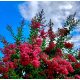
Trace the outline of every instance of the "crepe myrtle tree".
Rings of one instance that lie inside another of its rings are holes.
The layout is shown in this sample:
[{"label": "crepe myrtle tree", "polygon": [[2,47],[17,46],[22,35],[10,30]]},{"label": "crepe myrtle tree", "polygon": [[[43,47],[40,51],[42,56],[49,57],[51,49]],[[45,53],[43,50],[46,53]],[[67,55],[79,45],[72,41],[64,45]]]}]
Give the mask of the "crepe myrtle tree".
[{"label": "crepe myrtle tree", "polygon": [[[23,34],[23,29],[25,24],[25,20],[22,20],[22,21],[19,27],[17,27],[17,34],[15,35],[11,26],[9,25],[8,24],[7,29],[11,34],[11,35],[15,41],[14,43],[11,43],[6,40],[1,34],[0,36],[0,40],[4,45],[4,47],[2,48],[0,48],[0,50],[4,55],[4,56],[0,62],[0,78],[3,79],[80,79],[80,51],[74,51],[73,48],[74,44],[67,41],[73,36],[70,36],[70,32],[79,24],[80,20],[76,19],[75,18],[76,14],[71,15],[67,17],[62,28],[58,28],[58,29],[57,33],[54,32],[53,27],[54,25],[51,19],[50,19],[48,23],[46,21],[44,15],[44,10],[42,9],[34,18],[33,17],[29,26],[30,27],[30,31],[29,38],[26,40]],[[48,30],[46,32],[45,30],[47,26],[48,28]],[[47,41],[45,40],[50,39]],[[48,45],[47,43],[48,41]],[[74,55],[75,53],[75,57]]]}]

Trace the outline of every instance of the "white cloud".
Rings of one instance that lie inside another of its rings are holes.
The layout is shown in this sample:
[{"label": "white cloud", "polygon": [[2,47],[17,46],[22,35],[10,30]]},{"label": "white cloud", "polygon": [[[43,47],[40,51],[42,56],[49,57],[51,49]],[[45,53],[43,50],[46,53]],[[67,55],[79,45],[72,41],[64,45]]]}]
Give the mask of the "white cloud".
[{"label": "white cloud", "polygon": [[[21,14],[23,18],[28,19],[28,20],[35,16],[36,12],[37,13],[42,9],[44,9],[45,13],[45,16],[48,21],[49,21],[50,17],[52,19],[54,23],[54,27],[53,30],[56,31],[57,29],[62,27],[63,20],[64,22],[66,18],[68,15],[75,13],[73,12],[77,12],[77,18],[80,17],[80,11],[79,13],[80,9],[80,2],[76,1],[78,2],[74,1],[70,2],[72,1],[59,1],[61,2],[57,1],[32,1],[30,2],[25,2],[19,5],[19,9]],[[75,42],[80,40],[80,35],[79,38],[75,38],[77,39],[74,38],[70,40],[74,42]],[[80,31],[80,29],[77,29],[77,31]]]},{"label": "white cloud", "polygon": [[[50,19],[50,17],[53,21],[55,25],[53,26],[55,26],[54,29],[56,31],[58,27],[62,27],[62,21],[64,21],[66,17],[70,14],[72,14],[76,11],[79,11],[80,10],[80,6],[78,4],[79,2],[62,1],[58,2],[60,1],[32,1],[30,2],[25,2],[19,5],[19,9],[21,14],[23,17],[23,18],[28,19],[30,19],[35,16],[36,12],[37,13],[42,9],[44,9],[45,13],[45,16],[48,21]],[[78,14],[80,14],[79,12]]]},{"label": "white cloud", "polygon": [[73,6],[70,4],[65,4],[67,5],[63,5],[58,8],[63,9],[69,10],[72,9]]},{"label": "white cloud", "polygon": [[80,36],[76,35],[78,36],[74,36],[71,38],[72,39],[68,41],[70,42],[75,42],[73,43],[78,42],[80,41]]},{"label": "white cloud", "polygon": [[35,16],[36,13],[38,9],[38,2],[34,1],[30,2],[24,2],[24,3],[19,5],[19,9],[21,14],[24,19],[30,19]]}]

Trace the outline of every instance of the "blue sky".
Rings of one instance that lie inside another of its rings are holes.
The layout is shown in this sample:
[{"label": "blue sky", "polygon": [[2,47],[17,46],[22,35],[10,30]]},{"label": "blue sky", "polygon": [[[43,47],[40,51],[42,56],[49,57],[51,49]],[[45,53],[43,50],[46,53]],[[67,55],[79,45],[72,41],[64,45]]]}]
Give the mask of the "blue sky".
[{"label": "blue sky", "polygon": [[[18,8],[18,4],[23,3],[21,2],[0,2],[0,30],[1,28],[0,33],[1,34],[5,36],[6,36],[7,40],[8,39],[12,41],[10,37],[9,39],[10,36],[7,36],[9,35],[7,29],[6,31],[6,27],[8,24],[12,26],[15,31],[16,31],[16,27],[19,26],[20,20],[21,22],[22,17],[19,12]],[[6,34],[7,34],[8,35],[6,35]]]},{"label": "blue sky", "polygon": [[[8,24],[11,25],[14,31],[14,33],[16,33],[16,29],[20,24],[20,23],[23,18],[20,13],[18,7],[19,3],[20,4],[24,2],[18,2],[20,1],[16,2],[0,2],[0,34],[1,34],[6,37],[7,40],[11,42],[13,42],[13,38],[9,35],[11,34],[6,30],[6,27]],[[29,34],[27,25],[24,26],[26,26],[25,29],[24,34],[25,32],[25,36],[29,36],[27,35]],[[0,42],[0,47],[4,47],[3,46]],[[3,56],[0,52],[0,57]],[[26,20],[26,22],[27,22],[27,21]]]},{"label": "blue sky", "polygon": [[[55,32],[58,28],[62,28],[62,23],[65,21],[66,17],[70,15],[70,14],[74,14],[74,12],[77,12],[76,18],[79,18],[80,20],[80,3],[78,0],[77,2],[75,1],[71,2],[73,1],[59,1],[61,2],[57,1],[40,1],[42,2],[37,1],[33,1],[29,2],[25,1],[26,2],[22,1],[18,1],[8,2],[10,1],[4,2],[6,1],[2,2],[0,0],[0,34],[1,34],[6,37],[6,39],[10,42],[14,42],[11,36],[10,37],[10,33],[6,30],[6,27],[8,24],[11,25],[15,33],[16,33],[16,29],[20,24],[21,20],[24,18],[26,20],[26,24],[24,28],[24,33],[26,37],[29,37],[29,27],[26,25],[30,24],[28,23],[35,15],[37,13],[42,9],[44,9],[45,13],[46,20],[49,21],[50,17],[54,23],[53,31],[54,30]],[[70,41],[75,43],[74,47],[76,47],[74,48],[80,47],[80,24],[77,29],[75,29],[73,33],[72,32],[73,37]],[[3,46],[0,42],[0,47],[4,47]],[[0,57],[2,56],[0,52]]]}]

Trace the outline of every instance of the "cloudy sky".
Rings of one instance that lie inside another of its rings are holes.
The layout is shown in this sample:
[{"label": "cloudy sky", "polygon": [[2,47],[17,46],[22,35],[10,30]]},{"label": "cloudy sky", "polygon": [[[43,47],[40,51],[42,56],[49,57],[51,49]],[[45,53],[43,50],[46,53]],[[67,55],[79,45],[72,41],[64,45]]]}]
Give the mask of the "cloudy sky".
[{"label": "cloudy sky", "polygon": [[[18,27],[20,23],[20,21],[24,18],[26,21],[28,25],[28,22],[31,18],[35,16],[35,14],[41,10],[42,9],[44,9],[45,13],[45,16],[48,21],[51,18],[54,23],[54,27],[53,30],[56,31],[58,27],[59,28],[60,27],[61,29],[62,25],[62,24],[65,20],[67,16],[74,13],[75,12],[77,12],[76,18],[80,18],[80,2],[76,1],[78,2],[62,1],[63,2],[59,1],[61,2],[57,1],[56,2],[54,1],[45,1],[41,2],[39,1],[25,2],[21,1],[23,2],[17,1],[19,2],[15,1],[17,2],[13,1],[15,2],[0,2],[0,34],[3,34],[6,38],[9,41],[13,42],[13,40],[11,36],[9,34],[7,30],[6,32],[6,27],[9,23],[11,25],[14,30],[15,34],[16,32],[16,27]],[[74,47],[76,47],[76,48],[80,46],[80,29],[78,25],[78,28],[74,30],[75,31],[71,34],[74,35],[72,39],[70,41],[75,43]],[[27,36],[29,35],[29,29],[26,24],[25,28],[25,32],[24,30],[25,36]],[[0,42],[0,47],[4,46],[1,43]]]}]

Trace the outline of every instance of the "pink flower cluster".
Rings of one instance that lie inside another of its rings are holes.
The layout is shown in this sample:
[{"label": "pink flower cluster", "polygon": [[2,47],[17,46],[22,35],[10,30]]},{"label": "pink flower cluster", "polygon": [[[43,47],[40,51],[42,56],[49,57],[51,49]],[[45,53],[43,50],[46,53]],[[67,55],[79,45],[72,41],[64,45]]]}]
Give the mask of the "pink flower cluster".
[{"label": "pink flower cluster", "polygon": [[40,66],[39,55],[38,57],[39,53],[40,55],[41,49],[38,45],[32,45],[28,43],[24,43],[19,46],[20,50],[20,57],[21,55],[20,61],[23,66],[28,66],[26,65],[31,64],[36,68],[38,68]]},{"label": "pink flower cluster", "polygon": [[76,58],[71,54],[68,54],[68,59],[72,62],[77,62]]},{"label": "pink flower cluster", "polygon": [[45,30],[43,29],[39,31],[40,33],[40,37],[45,38],[47,37],[47,32],[43,31]]},{"label": "pink flower cluster", "polygon": [[[47,57],[46,58],[42,55],[44,55],[43,53],[41,56],[42,60],[46,63],[44,64],[47,64],[47,69],[46,70],[48,75],[51,76],[52,75],[53,77],[53,74],[57,73],[55,74],[59,74],[68,75],[70,71],[71,74],[72,72],[73,74],[74,70],[70,62],[69,62],[64,59],[63,59],[59,56],[54,57],[52,60],[49,60],[47,55],[45,54]],[[48,78],[50,78],[49,76]]]},{"label": "pink flower cluster", "polygon": [[64,42],[64,46],[67,48],[71,49],[73,46],[73,44],[68,42]]},{"label": "pink flower cluster", "polygon": [[80,61],[79,63],[75,63],[75,66],[73,66],[77,69],[80,68]]},{"label": "pink flower cluster", "polygon": [[32,28],[37,29],[35,28],[40,28],[41,24],[39,22],[32,20]]},{"label": "pink flower cluster", "polygon": [[50,42],[49,46],[45,48],[47,49],[45,51],[49,52],[50,51],[55,48],[56,44],[54,42]]},{"label": "pink flower cluster", "polygon": [[48,31],[48,35],[50,39],[54,39],[56,36],[54,32],[53,33],[52,29],[51,27]]},{"label": "pink flower cluster", "polygon": [[10,69],[11,69],[15,70],[13,69],[17,68],[17,64],[16,66],[17,63],[13,61],[14,62],[10,61],[7,61],[6,63],[5,61],[3,65],[0,65],[0,74],[3,74],[3,78],[4,78],[8,79],[9,77],[8,72],[9,74]]},{"label": "pink flower cluster", "polygon": [[[16,45],[14,44],[8,44],[10,45],[6,46],[5,47],[3,50],[4,55],[3,59],[4,65],[5,63],[5,68],[3,67],[5,70],[6,67],[9,71],[9,69],[13,69],[17,67],[16,62],[12,61],[11,60],[11,56],[14,54],[16,54]],[[3,69],[4,73],[6,70],[4,71]]]},{"label": "pink flower cluster", "polygon": [[9,56],[16,53],[15,48],[16,50],[16,44],[10,44],[7,46],[5,46],[4,50],[3,48],[3,53],[7,56]]}]

